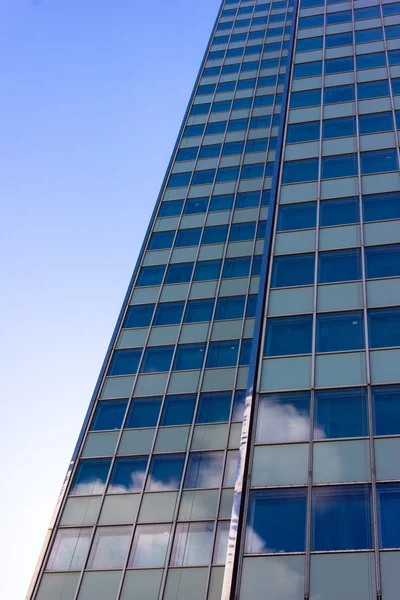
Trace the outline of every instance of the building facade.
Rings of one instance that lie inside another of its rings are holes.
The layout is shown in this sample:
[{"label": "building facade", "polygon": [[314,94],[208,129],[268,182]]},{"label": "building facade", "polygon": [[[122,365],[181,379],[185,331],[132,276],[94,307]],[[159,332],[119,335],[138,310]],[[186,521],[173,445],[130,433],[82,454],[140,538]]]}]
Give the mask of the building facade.
[{"label": "building facade", "polygon": [[400,579],[400,190],[398,131],[400,124],[400,2],[312,0],[263,2],[226,0],[222,3],[156,206],[90,406],[28,596],[29,600],[355,600],[399,600]]}]

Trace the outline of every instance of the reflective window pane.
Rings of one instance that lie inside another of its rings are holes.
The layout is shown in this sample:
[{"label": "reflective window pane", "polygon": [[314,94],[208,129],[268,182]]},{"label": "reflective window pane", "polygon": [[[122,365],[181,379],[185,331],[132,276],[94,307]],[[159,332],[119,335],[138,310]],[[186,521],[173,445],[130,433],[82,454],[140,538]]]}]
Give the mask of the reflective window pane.
[{"label": "reflective window pane", "polygon": [[278,221],[278,231],[300,230],[301,229],[314,228],[316,225],[316,219],[317,205],[313,202],[295,204],[285,205],[279,206]]},{"label": "reflective window pane", "polygon": [[359,206],[359,199],[355,197],[348,198],[322,201],[320,203],[320,227],[358,223],[360,219]]},{"label": "reflective window pane", "polygon": [[215,544],[213,560],[213,564],[225,565],[226,557],[228,546],[229,533],[230,521],[221,521],[218,523]]},{"label": "reflective window pane", "polygon": [[177,525],[173,546],[170,564],[174,566],[184,566],[205,565],[209,564],[212,550],[212,542],[214,523],[209,522],[203,523],[182,523]]},{"label": "reflective window pane", "polygon": [[196,394],[186,394],[182,395],[170,395],[166,397],[160,424],[162,426],[183,425],[192,423],[192,421],[196,399]]},{"label": "reflective window pane", "polygon": [[92,460],[81,460],[78,465],[72,484],[69,494],[73,495],[89,495],[102,494],[105,488],[105,484],[111,463],[111,459],[94,459]]},{"label": "reflective window pane", "polygon": [[279,356],[311,353],[312,343],[312,315],[308,316],[279,318],[268,319],[267,328],[265,350],[265,356]]},{"label": "reflective window pane", "polygon": [[315,396],[314,439],[325,439],[368,436],[368,428],[367,395],[365,387],[360,389],[343,389],[316,391]]},{"label": "reflective window pane", "polygon": [[273,267],[271,286],[275,288],[313,284],[314,280],[315,260],[315,253],[304,254],[285,256],[278,256],[274,258]]},{"label": "reflective window pane", "polygon": [[151,397],[147,398],[136,398],[132,400],[125,426],[127,428],[138,428],[153,427],[157,424],[162,398],[160,397]]},{"label": "reflective window pane", "polygon": [[374,435],[396,435],[400,434],[400,386],[396,385],[390,385],[392,386],[372,387],[372,394],[374,421]]},{"label": "reflective window pane", "polygon": [[298,392],[296,393],[268,394],[260,397],[257,419],[256,442],[284,442],[309,440],[310,418],[310,392]]},{"label": "reflective window pane", "polygon": [[359,249],[343,250],[328,252],[320,252],[318,258],[318,283],[330,283],[344,281],[360,280],[362,276],[361,261],[361,254]]},{"label": "reflective window pane", "polygon": [[88,528],[82,529],[75,528],[73,529],[59,529],[56,535],[48,561],[45,570],[56,571],[80,570],[83,566],[89,547],[92,530]]},{"label": "reflective window pane", "polygon": [[139,525],[136,527],[129,563],[129,567],[137,568],[150,567],[163,567],[165,563],[171,527],[171,524],[161,525]]},{"label": "reflective window pane", "polygon": [[113,430],[118,429],[121,427],[128,401],[124,400],[119,401],[113,400],[111,401],[102,401],[98,402],[90,427],[90,431]]},{"label": "reflective window pane", "polygon": [[400,484],[396,483],[394,484],[377,484],[378,506],[379,530],[379,540],[381,548],[400,548],[400,522],[399,518],[400,504]]},{"label": "reflective window pane", "polygon": [[118,457],[115,462],[111,475],[108,487],[108,493],[125,493],[140,492],[143,487],[148,460],[148,456],[140,456],[138,457]]},{"label": "reflective window pane", "polygon": [[400,307],[395,307],[397,308],[372,310],[368,311],[369,335],[370,348],[379,348],[400,346]]},{"label": "reflective window pane", "polygon": [[352,312],[317,314],[317,329],[316,352],[333,352],[363,349],[365,344],[364,339],[364,332],[363,315],[361,311],[350,311]]},{"label": "reflective window pane", "polygon": [[207,423],[228,421],[229,419],[232,395],[231,392],[211,392],[207,393],[201,393],[196,419],[196,423]]},{"label": "reflective window pane", "polygon": [[97,529],[94,541],[92,547],[88,563],[88,568],[93,569],[106,569],[121,568],[124,566],[128,551],[131,537],[131,526],[126,527],[101,527]]},{"label": "reflective window pane", "polygon": [[182,476],[184,461],[184,454],[165,454],[153,456],[150,467],[149,473],[146,484],[146,491],[164,491],[179,489]]},{"label": "reflective window pane", "polygon": [[184,488],[212,488],[219,487],[221,483],[223,467],[224,453],[222,452],[198,452],[190,454],[184,484]]}]

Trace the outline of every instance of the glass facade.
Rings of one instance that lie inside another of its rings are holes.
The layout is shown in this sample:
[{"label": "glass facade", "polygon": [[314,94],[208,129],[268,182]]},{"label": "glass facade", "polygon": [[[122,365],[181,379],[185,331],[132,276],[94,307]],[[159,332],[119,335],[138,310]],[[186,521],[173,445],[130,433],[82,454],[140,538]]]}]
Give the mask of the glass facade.
[{"label": "glass facade", "polygon": [[225,0],[221,6],[128,292],[74,454],[51,529],[28,594],[28,600],[253,600],[260,597],[270,600],[397,600],[400,580],[400,202],[399,148],[400,104],[400,2],[314,0],[252,1]]}]

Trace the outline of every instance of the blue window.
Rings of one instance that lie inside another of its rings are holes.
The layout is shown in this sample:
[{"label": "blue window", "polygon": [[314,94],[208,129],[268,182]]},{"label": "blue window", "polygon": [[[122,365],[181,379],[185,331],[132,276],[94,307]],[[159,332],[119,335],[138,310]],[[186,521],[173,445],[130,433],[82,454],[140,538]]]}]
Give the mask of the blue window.
[{"label": "blue window", "polygon": [[212,392],[201,394],[196,418],[196,423],[205,423],[224,422],[229,420],[230,409],[231,405],[232,396],[231,392]]},{"label": "blue window", "polygon": [[359,199],[356,197],[347,198],[323,201],[320,204],[320,227],[358,223],[360,218],[359,209]]},{"label": "blue window", "polygon": [[370,549],[372,545],[371,500],[371,494],[370,487],[366,485],[351,485],[349,486],[337,486],[314,488],[312,503],[312,550],[317,551],[351,550]]},{"label": "blue window", "polygon": [[334,74],[346,72],[353,71],[354,67],[354,62],[353,57],[342,57],[340,58],[336,58],[325,60],[325,75],[330,74]]},{"label": "blue window", "polygon": [[314,15],[316,16],[304,17],[300,18],[299,21],[299,29],[311,28],[323,26],[324,24],[324,15]]},{"label": "blue window", "polygon": [[372,387],[373,414],[374,416],[374,435],[396,435],[400,434],[400,386],[396,385],[390,386]]},{"label": "blue window", "polygon": [[185,454],[165,454],[163,455],[153,456],[150,467],[146,485],[146,491],[161,491],[179,489],[182,477]]},{"label": "blue window", "polygon": [[396,24],[397,25],[386,26],[385,29],[386,39],[391,39],[400,37],[400,25]]},{"label": "blue window", "polygon": [[184,130],[183,135],[184,138],[191,137],[201,136],[203,134],[205,126],[204,124],[200,124],[198,125],[190,125],[186,126]]},{"label": "blue window", "polygon": [[[252,103],[252,99],[250,98],[245,98],[243,99],[239,99],[234,101],[234,105],[233,108],[236,109],[246,108],[250,108]],[[258,70],[259,65],[259,61],[250,61],[252,62],[242,63],[241,70],[241,72],[247,72],[255,70]]]},{"label": "blue window", "polygon": [[265,351],[265,356],[279,356],[303,354],[311,353],[312,345],[312,323],[313,319],[311,315],[307,316],[278,318],[272,318],[268,319],[267,324]]},{"label": "blue window", "polygon": [[215,316],[214,318],[217,320],[234,319],[241,319],[243,316],[246,297],[244,296],[231,296],[227,297],[218,298]]},{"label": "blue window", "polygon": [[372,6],[364,8],[356,9],[354,12],[354,17],[356,21],[373,18],[380,18],[380,10],[379,5],[377,6]]},{"label": "blue window", "polygon": [[239,174],[239,167],[222,167],[224,168],[219,168],[217,174],[216,182],[225,182],[237,179]]},{"label": "blue window", "polygon": [[164,231],[162,232],[156,232],[151,235],[148,246],[148,250],[167,249],[171,248],[175,235],[175,231]]},{"label": "blue window", "polygon": [[344,118],[338,118],[334,119],[324,120],[323,123],[322,135],[323,139],[328,139],[340,137],[351,136],[356,134],[356,121],[355,117],[346,117]]},{"label": "blue window", "polygon": [[256,79],[254,78],[250,79],[246,79],[240,80],[238,81],[237,90],[252,89],[255,87],[256,83]]},{"label": "blue window", "polygon": [[368,310],[369,337],[370,348],[380,348],[400,346],[400,307],[394,308]]},{"label": "blue window", "polygon": [[353,36],[352,32],[345,32],[332,35],[327,35],[325,39],[326,47],[330,48],[349,45],[353,45]]},{"label": "blue window", "polygon": [[245,550],[247,554],[298,552],[304,552],[306,543],[307,488],[293,489],[267,490],[251,492],[246,535]]},{"label": "blue window", "polygon": [[320,122],[318,121],[309,122],[289,125],[288,124],[286,141],[289,145],[289,143],[294,143],[310,141],[319,140],[320,136]]},{"label": "blue window", "polygon": [[356,56],[356,66],[358,70],[365,69],[381,67],[386,67],[386,59],[384,51],[379,53],[363,54]]},{"label": "blue window", "polygon": [[245,55],[259,54],[262,50],[262,46],[260,45],[256,45],[252,46],[247,46],[245,50]]},{"label": "blue window", "polygon": [[264,96],[259,96],[255,97],[254,102],[254,107],[261,107],[270,106],[274,104],[274,96],[272,95],[262,95]]},{"label": "blue window", "polygon": [[184,489],[193,488],[191,489],[206,488],[215,488],[220,487],[222,479],[224,456],[224,452],[196,452],[194,453],[190,453],[188,463],[184,484]]},{"label": "blue window", "polygon": [[[253,99],[251,98],[237,98],[239,99],[235,99],[233,103],[232,110],[239,110],[249,108],[251,108]],[[251,65],[257,64],[259,63],[255,63],[251,62],[253,63],[243,63],[242,66],[242,71],[245,70],[249,70],[245,68],[245,65]]]},{"label": "blue window", "polygon": [[223,194],[225,195],[212,196],[209,210],[211,212],[216,212],[224,210],[229,210],[233,207],[234,194]]},{"label": "blue window", "polygon": [[385,97],[390,95],[389,86],[389,80],[379,80],[375,81],[362,83],[357,84],[358,96],[359,100],[366,99],[376,98],[381,97]]},{"label": "blue window", "polygon": [[316,352],[337,352],[349,350],[357,350],[365,348],[364,331],[364,324],[363,313],[360,311],[348,311],[350,312],[327,313],[317,315],[317,324],[316,347]]},{"label": "blue window", "polygon": [[224,57],[225,53],[225,51],[223,50],[217,50],[219,51],[214,51],[210,52],[208,56],[208,60],[214,60],[219,59]]},{"label": "blue window", "polygon": [[240,257],[236,258],[229,258],[225,259],[222,276],[223,279],[230,278],[234,278],[247,277],[250,272],[251,257]]},{"label": "blue window", "polygon": [[300,108],[320,105],[321,101],[321,89],[310,90],[293,92],[291,94],[290,108]]},{"label": "blue window", "polygon": [[141,267],[139,275],[137,281],[136,286],[139,287],[158,285],[162,282],[163,277],[165,269],[165,265],[157,266]]},{"label": "blue window", "polygon": [[118,457],[115,461],[107,491],[109,493],[115,494],[120,493],[125,493],[140,492],[143,486],[148,460],[148,456],[139,456],[135,457]]},{"label": "blue window", "polygon": [[98,402],[90,427],[90,431],[115,430],[121,427],[125,413],[128,401],[126,400],[114,400],[110,401],[102,401]]},{"label": "blue window", "polygon": [[262,257],[261,255],[257,255],[253,257],[253,260],[251,272],[251,276],[259,276],[261,272]]},{"label": "blue window", "polygon": [[222,145],[223,144],[213,144],[211,145],[206,145],[201,147],[200,152],[199,158],[212,158],[219,157]]},{"label": "blue window", "polygon": [[180,215],[182,208],[183,204],[183,200],[177,200],[173,201],[166,201],[161,203],[158,215],[158,217],[167,217]]},{"label": "blue window", "polygon": [[256,442],[269,442],[300,441],[309,439],[310,409],[310,392],[294,392],[288,393],[270,394],[261,396],[259,406],[257,417],[257,425]]},{"label": "blue window", "polygon": [[400,93],[400,78],[395,78],[391,80],[392,82],[392,86],[393,94],[395,95],[399,95]]},{"label": "blue window", "polygon": [[313,62],[299,63],[294,65],[293,74],[293,79],[310,77],[317,76],[322,74],[322,61],[315,61]]},{"label": "blue window", "polygon": [[165,280],[165,284],[170,284],[181,283],[190,281],[192,275],[193,267],[194,263],[185,263],[169,264]]},{"label": "blue window", "polygon": [[245,407],[245,400],[246,394],[245,390],[241,390],[234,393],[234,402],[232,414],[232,421],[240,421],[243,419],[243,415]]},{"label": "blue window", "polygon": [[338,178],[357,175],[358,168],[357,159],[357,154],[350,154],[335,156],[322,157],[322,172],[321,179],[329,179]]},{"label": "blue window", "polygon": [[211,113],[216,113],[229,111],[231,107],[231,100],[226,100],[228,101],[218,101],[213,103],[211,109]]},{"label": "blue window", "polygon": [[227,225],[220,225],[216,226],[205,227],[202,241],[203,245],[220,243],[224,243],[227,237],[228,227]]},{"label": "blue window", "polygon": [[366,275],[367,278],[372,278],[393,277],[400,276],[400,245],[384,245],[386,246],[365,247]]},{"label": "blue window", "polygon": [[91,495],[102,494],[105,488],[105,484],[111,464],[111,459],[80,460],[70,489],[70,495]]},{"label": "blue window", "polygon": [[316,391],[315,398],[314,439],[323,439],[360,437],[368,435],[368,419],[367,396],[366,388],[352,388],[350,389],[344,389]]},{"label": "blue window", "polygon": [[219,278],[221,267],[221,260],[209,260],[207,261],[201,261],[196,264],[193,280],[196,281],[214,280]]},{"label": "blue window", "polygon": [[283,168],[283,183],[293,183],[317,180],[318,178],[318,164],[319,162],[317,158],[311,158],[311,159],[288,161],[285,162]]},{"label": "blue window", "polygon": [[266,221],[259,221],[257,226],[257,230],[256,239],[264,239],[266,236]]},{"label": "blue window", "polygon": [[227,82],[219,83],[217,87],[217,93],[222,93],[227,92],[234,91],[236,84],[236,82],[234,81],[229,81]]},{"label": "blue window", "polygon": [[385,150],[379,150],[361,153],[361,170],[362,174],[368,174],[384,172],[395,171],[398,169],[397,153],[395,149],[387,149]]},{"label": "blue window", "polygon": [[[218,76],[221,70],[221,67],[217,66],[213,66],[215,67],[209,67],[204,69],[203,72],[202,76],[205,77],[207,77]],[[199,106],[205,106],[203,105],[196,105]]]},{"label": "blue window", "polygon": [[250,129],[265,128],[269,128],[271,121],[271,116],[267,115],[268,116],[263,116],[253,117],[251,120]]},{"label": "blue window", "polygon": [[127,419],[125,424],[125,428],[142,428],[155,427],[157,423],[162,400],[162,397],[148,397],[146,398],[134,398],[131,403]]},{"label": "blue window", "polygon": [[239,346],[239,340],[229,340],[231,341],[213,342],[210,343],[207,358],[206,367],[208,368],[229,367],[236,366]]},{"label": "blue window", "polygon": [[175,302],[167,302],[158,304],[155,316],[153,325],[166,325],[179,324],[181,320],[183,312],[184,306],[184,301],[177,301]]},{"label": "blue window", "polygon": [[223,147],[222,156],[229,156],[237,154],[241,154],[243,151],[244,146],[244,142],[227,142],[229,143],[225,143]]},{"label": "blue window", "polygon": [[241,179],[246,179],[259,178],[263,177],[264,169],[264,165],[265,164],[262,163],[258,164],[254,164],[244,165],[241,170],[241,176],[240,174]]},{"label": "blue window", "polygon": [[359,249],[351,249],[349,250],[343,250],[324,252],[319,252],[318,269],[318,283],[330,283],[342,281],[360,280],[362,276],[361,261],[361,254]]},{"label": "blue window", "polygon": [[367,222],[391,219],[400,219],[400,196],[398,192],[391,193],[368,195],[363,196],[363,208],[364,220]]},{"label": "blue window", "polygon": [[300,3],[301,8],[309,8],[319,6],[323,6],[324,4],[324,0],[301,0],[301,5]]},{"label": "blue window", "polygon": [[276,77],[275,75],[273,76],[263,77],[259,77],[257,84],[257,88],[264,87],[272,87],[276,85]]},{"label": "blue window", "polygon": [[317,207],[316,202],[308,202],[306,203],[299,203],[286,205],[282,205],[279,207],[278,220],[278,231],[285,231],[307,229],[316,227],[316,219]]},{"label": "blue window", "polygon": [[348,85],[344,85],[335,87],[329,87],[324,89],[324,104],[331,104],[343,102],[352,101],[355,99],[355,89],[353,84]]},{"label": "blue window", "polygon": [[320,49],[322,49],[323,45],[323,37],[321,36],[316,37],[301,39],[297,40],[296,49],[297,52],[302,52]]},{"label": "blue window", "polygon": [[[211,103],[203,103],[205,104],[201,104],[193,105],[190,112],[190,115],[199,115],[208,114],[209,111],[211,106]],[[189,151],[194,149],[188,148],[184,149],[181,149],[178,153],[183,151],[181,150],[185,150]],[[217,67],[217,75],[219,72],[219,67]],[[195,155],[194,157],[191,158],[195,158]],[[181,159],[184,160],[186,159]]]},{"label": "blue window", "polygon": [[[206,85],[201,85],[198,87],[197,94],[198,96],[203,95],[210,95],[214,93],[216,86],[216,84],[210,84]],[[198,127],[196,126],[187,126],[190,127]],[[198,135],[200,134],[196,134],[194,135]]]},{"label": "blue window", "polygon": [[129,306],[122,326],[124,328],[130,328],[145,327],[150,325],[152,317],[154,310],[155,304],[146,304],[144,305],[139,305]]},{"label": "blue window", "polygon": [[252,343],[252,339],[246,339],[242,341],[239,360],[239,365],[242,366],[247,366],[251,363],[250,362]]},{"label": "blue window", "polygon": [[264,190],[263,192],[262,190],[261,201],[261,206],[269,206],[271,197],[271,190]]},{"label": "blue window", "polygon": [[359,30],[355,32],[355,40],[356,44],[378,41],[383,40],[383,31],[381,27],[377,28],[363,30]]},{"label": "blue window", "polygon": [[178,346],[177,349],[173,367],[173,370],[184,370],[201,369],[204,361],[205,351],[206,344],[202,343],[195,344],[183,344]]},{"label": "blue window", "polygon": [[[223,35],[225,36],[221,36],[215,37],[212,43],[212,46],[220,45],[224,44],[229,41],[229,35]],[[233,10],[233,15],[235,12],[235,10]],[[230,12],[228,11],[223,11],[226,12]]]},{"label": "blue window", "polygon": [[211,320],[214,304],[214,299],[200,299],[198,300],[189,300],[185,312],[184,323],[202,322],[206,322]]},{"label": "blue window", "polygon": [[246,144],[246,151],[247,153],[256,152],[264,152],[267,150],[268,144],[268,138],[259,138],[261,139],[248,140]]},{"label": "blue window", "polygon": [[256,222],[246,222],[242,223],[236,223],[232,224],[230,232],[229,241],[232,242],[250,240],[254,239],[256,228]]},{"label": "blue window", "polygon": [[[228,50],[226,56],[228,58],[240,56],[242,56],[244,52],[244,47],[239,47],[241,48],[233,48]],[[233,37],[235,37],[236,36],[232,36],[231,40],[233,41]]]},{"label": "blue window", "polygon": [[344,23],[349,22],[352,20],[352,12],[351,10],[348,10],[344,11],[330,13],[327,13],[326,18],[326,24],[328,25]]},{"label": "blue window", "polygon": [[178,231],[175,243],[175,247],[197,246],[199,242],[202,230],[200,226],[199,228],[186,229],[178,230]]},{"label": "blue window", "polygon": [[377,484],[378,504],[379,528],[379,544],[381,548],[398,548],[400,541],[400,528],[398,516],[400,508],[400,484],[397,483],[393,484]]},{"label": "blue window", "polygon": [[208,170],[200,171],[196,171],[193,175],[192,185],[199,185],[212,183],[214,180],[215,175],[216,171],[215,169],[210,169]]},{"label": "blue window", "polygon": [[196,146],[197,147],[185,148],[178,150],[176,157],[176,162],[191,160],[195,160],[197,156],[198,150],[199,148]]},{"label": "blue window", "polygon": [[138,371],[137,370],[142,352],[142,349],[134,349],[130,350],[115,350],[108,370],[108,376],[112,376],[134,374]]},{"label": "blue window", "polygon": [[196,400],[196,394],[184,394],[182,395],[168,395],[165,400],[160,425],[163,426],[170,426],[190,424],[192,422]]},{"label": "blue window", "polygon": [[184,214],[197,214],[201,213],[206,212],[209,200],[208,197],[202,197],[198,198],[187,199],[184,210]]},{"label": "blue window", "polygon": [[393,121],[393,117],[391,112],[386,112],[384,113],[377,113],[361,115],[359,117],[359,126],[360,134],[376,133],[378,132],[393,131],[394,126]]},{"label": "blue window", "polygon": [[227,125],[227,121],[220,121],[216,122],[212,122],[207,124],[205,134],[208,135],[212,135],[222,133],[224,133]]},{"label": "blue window", "polygon": [[144,357],[141,368],[141,373],[149,373],[164,372],[169,371],[171,364],[173,354],[174,346],[162,346],[160,347],[148,347],[144,353]]},{"label": "blue window", "polygon": [[[386,17],[392,15],[396,15],[400,14],[400,6],[397,1],[396,3],[384,4],[382,5],[382,9],[384,17]],[[375,7],[378,8],[378,15],[375,16],[379,16],[379,7]]]},{"label": "blue window", "polygon": [[251,208],[260,204],[260,192],[242,192],[236,196],[236,201],[235,208]]},{"label": "blue window", "polygon": [[314,252],[309,254],[302,254],[287,256],[278,256],[274,258],[272,277],[272,287],[276,288],[292,286],[307,285],[314,283],[315,257]]},{"label": "blue window", "polygon": [[257,304],[257,295],[255,294],[253,295],[249,295],[248,298],[245,317],[247,318],[251,318],[255,317]]},{"label": "blue window", "polygon": [[227,74],[238,73],[240,69],[240,63],[236,63],[238,64],[232,64],[224,65],[222,68],[221,73],[222,75]]}]

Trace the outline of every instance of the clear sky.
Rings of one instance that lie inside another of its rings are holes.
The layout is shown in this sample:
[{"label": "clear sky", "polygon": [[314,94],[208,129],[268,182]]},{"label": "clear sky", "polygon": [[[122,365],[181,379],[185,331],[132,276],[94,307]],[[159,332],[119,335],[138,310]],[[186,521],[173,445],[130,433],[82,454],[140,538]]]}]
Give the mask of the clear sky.
[{"label": "clear sky", "polygon": [[0,0],[0,239],[1,281],[0,308],[1,454],[0,505],[1,565],[0,596],[8,600],[24,599],[59,492],[147,226],[219,4],[217,0]]}]

